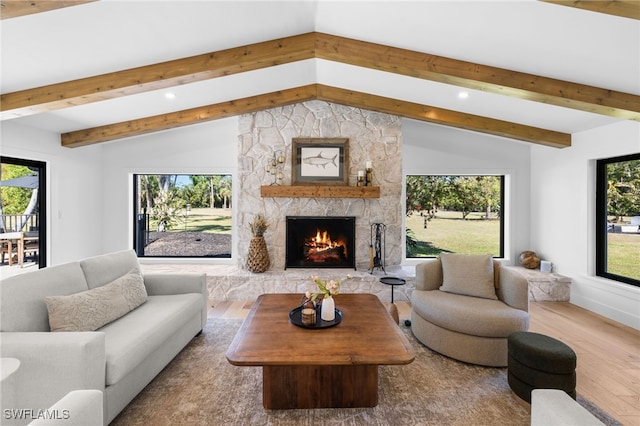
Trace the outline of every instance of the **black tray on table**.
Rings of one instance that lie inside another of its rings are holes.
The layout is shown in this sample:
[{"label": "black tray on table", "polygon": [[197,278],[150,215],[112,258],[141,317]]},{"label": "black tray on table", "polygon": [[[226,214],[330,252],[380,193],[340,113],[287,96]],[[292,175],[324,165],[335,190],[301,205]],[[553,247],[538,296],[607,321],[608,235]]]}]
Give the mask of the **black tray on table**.
[{"label": "black tray on table", "polygon": [[303,328],[312,329],[320,329],[329,328],[337,325],[342,322],[343,313],[339,309],[335,308],[335,319],[332,321],[326,321],[322,320],[319,310],[316,314],[316,325],[307,325],[302,323],[302,315],[301,313],[302,307],[297,307],[290,311],[289,316],[291,322],[295,325]]}]

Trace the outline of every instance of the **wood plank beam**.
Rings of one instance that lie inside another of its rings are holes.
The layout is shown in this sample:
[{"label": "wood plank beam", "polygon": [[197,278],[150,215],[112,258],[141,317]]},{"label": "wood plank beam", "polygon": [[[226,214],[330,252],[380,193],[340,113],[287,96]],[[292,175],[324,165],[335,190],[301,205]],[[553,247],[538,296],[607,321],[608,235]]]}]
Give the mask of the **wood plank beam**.
[{"label": "wood plank beam", "polygon": [[214,78],[314,58],[314,33],[300,35],[254,44],[115,72],[1,95],[0,102],[1,119],[5,119],[45,112],[131,95]]},{"label": "wood plank beam", "polygon": [[599,13],[601,13],[638,20],[640,20],[640,2],[637,0],[608,0],[604,1],[596,0],[541,0],[541,1],[554,4],[572,7]]},{"label": "wood plank beam", "polygon": [[318,84],[318,94],[317,99],[401,116],[407,118],[489,134],[558,148],[571,147],[571,135],[564,133],[529,126],[440,108],[348,90]]},{"label": "wood plank beam", "polygon": [[61,8],[70,7],[93,2],[98,0],[38,0],[4,0],[0,2],[0,20],[8,19],[32,14],[45,12]]},{"label": "wood plank beam", "polygon": [[626,119],[640,120],[640,96],[554,79],[432,55],[424,53],[320,33],[316,33],[316,57],[324,59],[449,84],[517,98]]},{"label": "wood plank beam", "polygon": [[42,87],[4,94],[0,97],[0,119],[4,119],[54,110],[168,87],[312,58],[325,59],[464,87],[626,119],[640,120],[640,96],[498,68],[387,46],[319,33],[310,33],[166,62]]},{"label": "wood plank beam", "polygon": [[309,85],[296,88],[205,106],[149,117],[65,133],[61,135],[61,144],[65,147],[80,147],[113,140],[146,134],[169,129],[220,119],[315,99],[316,95],[316,85]]},{"label": "wood plank beam", "polygon": [[326,186],[309,186],[305,185],[295,186],[271,185],[273,186],[261,186],[261,197],[306,198],[380,198],[380,186],[340,186],[336,185]]},{"label": "wood plank beam", "polygon": [[388,98],[322,85],[315,84],[295,88],[166,114],[70,132],[61,135],[62,147],[79,147],[188,125],[316,99],[397,115],[418,120],[450,126],[555,147],[567,147],[571,145],[571,135],[469,114]]}]

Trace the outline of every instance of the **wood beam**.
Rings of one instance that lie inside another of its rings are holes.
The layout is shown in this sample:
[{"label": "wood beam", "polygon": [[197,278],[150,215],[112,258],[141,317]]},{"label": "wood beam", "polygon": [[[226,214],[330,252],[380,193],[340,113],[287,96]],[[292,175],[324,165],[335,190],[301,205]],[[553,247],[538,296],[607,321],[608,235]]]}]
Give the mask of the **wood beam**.
[{"label": "wood beam", "polygon": [[61,144],[65,147],[79,147],[129,137],[215,120],[301,102],[316,99],[316,89],[315,84],[296,88],[205,106],[149,117],[65,133],[61,135]]},{"label": "wood beam", "polygon": [[541,1],[554,4],[578,8],[594,12],[607,14],[638,20],[640,20],[640,2],[637,0],[608,0],[604,1],[596,0],[541,0]]},{"label": "wood beam", "polygon": [[640,120],[640,96],[498,68],[387,46],[319,33],[310,33],[166,62],[37,88],[4,94],[0,97],[0,120],[59,109],[168,87],[312,58],[325,59],[464,87],[626,119]]},{"label": "wood beam", "polygon": [[544,77],[408,50],[320,33],[316,33],[315,57],[319,58],[444,83],[512,97],[621,118],[640,121],[640,96]]},{"label": "wood beam", "polygon": [[45,12],[61,8],[75,6],[96,1],[97,0],[37,0],[4,0],[0,2],[0,20],[8,19],[32,14]]},{"label": "wood beam", "polygon": [[322,85],[317,85],[318,94],[317,99],[401,116],[407,118],[489,134],[559,148],[571,147],[571,135],[564,133],[509,122],[415,103]]},{"label": "wood beam", "polygon": [[154,132],[262,110],[317,99],[397,115],[418,120],[450,126],[555,147],[567,147],[571,145],[571,135],[469,114],[388,98],[322,85],[314,84],[191,109],[108,125],[74,131],[61,135],[62,147],[79,147],[128,137],[137,136]]},{"label": "wood beam", "polygon": [[56,110],[165,88],[283,64],[313,58],[314,33],[302,35],[248,45],[126,70],[0,95],[0,118],[4,119]]}]

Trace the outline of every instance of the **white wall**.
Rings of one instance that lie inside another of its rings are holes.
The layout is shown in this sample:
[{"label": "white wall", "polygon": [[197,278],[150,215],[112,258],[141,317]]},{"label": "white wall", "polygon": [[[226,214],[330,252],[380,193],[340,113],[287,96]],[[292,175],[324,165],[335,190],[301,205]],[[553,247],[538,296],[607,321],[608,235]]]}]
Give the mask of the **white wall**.
[{"label": "white wall", "polygon": [[505,192],[506,206],[509,210],[505,218],[505,262],[512,264],[520,252],[530,249],[529,227],[530,219],[529,209],[530,144],[492,136],[411,120],[403,120],[403,166],[405,175],[418,174],[499,174],[507,176],[507,183]]},{"label": "white wall", "polygon": [[108,252],[133,248],[133,220],[132,175],[136,173],[199,174],[230,174],[235,177],[238,161],[238,119],[234,117],[123,140],[111,142],[103,145],[102,166],[104,170],[102,184],[104,207],[102,252]]},{"label": "white wall", "polygon": [[595,199],[595,160],[640,152],[640,122],[625,121],[573,135],[572,147],[560,150],[543,147],[532,147],[531,166],[532,171],[531,200],[532,211],[531,234],[532,246],[545,258],[552,261],[556,272],[569,276],[573,279],[570,302],[640,330],[640,288],[610,280],[595,277],[594,203]]},{"label": "white wall", "polygon": [[102,242],[103,198],[101,192],[102,188],[101,147],[95,146],[78,149],[63,148],[60,143],[60,135],[21,125],[14,121],[3,121],[1,128],[1,152],[3,156],[46,162],[48,175],[47,202],[47,215],[48,265],[54,265],[102,253]]}]

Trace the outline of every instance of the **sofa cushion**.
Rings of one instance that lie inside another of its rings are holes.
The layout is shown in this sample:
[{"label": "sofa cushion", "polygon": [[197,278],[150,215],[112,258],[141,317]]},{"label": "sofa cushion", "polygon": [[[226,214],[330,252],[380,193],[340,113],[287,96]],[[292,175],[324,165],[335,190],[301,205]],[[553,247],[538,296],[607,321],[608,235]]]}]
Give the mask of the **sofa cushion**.
[{"label": "sofa cushion", "polygon": [[121,277],[106,285],[67,296],[51,296],[45,298],[49,314],[49,322],[51,331],[93,331],[117,319],[131,311],[146,301],[147,295],[140,271],[136,268]]},{"label": "sofa cushion", "polygon": [[468,255],[449,253],[442,253],[440,257],[442,268],[443,283],[439,290],[451,293],[497,300],[494,283],[494,265],[492,255]]},{"label": "sofa cushion", "polygon": [[107,284],[124,275],[134,268],[140,268],[136,253],[132,250],[126,250],[124,251],[116,252],[84,259],[79,262],[84,274],[89,289],[95,288]]},{"label": "sofa cushion", "polygon": [[88,289],[82,270],[77,262],[53,266],[3,279],[0,283],[0,331],[13,332],[50,332],[47,307],[45,301],[45,297],[50,296],[68,295],[84,291]]},{"label": "sofa cushion", "polygon": [[160,349],[172,335],[182,329],[187,322],[195,317],[199,322],[203,303],[201,294],[189,293],[185,294],[150,296],[145,304],[121,318],[98,330],[105,333],[106,347],[106,386],[116,383],[128,374],[153,352]]},{"label": "sofa cushion", "polygon": [[457,332],[476,336],[505,338],[514,332],[528,329],[528,312],[510,307],[501,301],[453,294],[437,290],[431,291],[414,291],[412,295],[412,309],[425,320],[442,328]]}]

